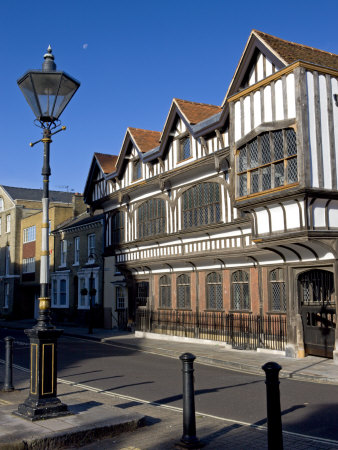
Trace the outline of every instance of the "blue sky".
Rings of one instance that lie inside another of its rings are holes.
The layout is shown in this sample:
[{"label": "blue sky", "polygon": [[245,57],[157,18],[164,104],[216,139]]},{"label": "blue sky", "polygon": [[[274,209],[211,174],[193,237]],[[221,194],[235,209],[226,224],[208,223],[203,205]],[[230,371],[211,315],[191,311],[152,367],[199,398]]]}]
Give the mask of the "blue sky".
[{"label": "blue sky", "polygon": [[40,129],[33,125],[34,116],[15,82],[26,70],[40,68],[46,48],[51,44],[58,69],[66,71],[81,82],[81,86],[60,118],[68,130],[56,135],[51,146],[51,189],[83,191],[93,152],[118,154],[127,126],[161,131],[173,97],[220,105],[223,99],[252,28],[292,41],[308,45],[338,54],[338,37],[337,32],[338,0],[285,1],[281,2],[258,1],[183,0],[159,1],[71,0],[54,2],[2,0],[0,7],[1,90],[0,115],[0,141],[1,149],[0,184],[34,188],[41,188],[42,143],[30,149],[29,142],[38,140],[41,136]]}]

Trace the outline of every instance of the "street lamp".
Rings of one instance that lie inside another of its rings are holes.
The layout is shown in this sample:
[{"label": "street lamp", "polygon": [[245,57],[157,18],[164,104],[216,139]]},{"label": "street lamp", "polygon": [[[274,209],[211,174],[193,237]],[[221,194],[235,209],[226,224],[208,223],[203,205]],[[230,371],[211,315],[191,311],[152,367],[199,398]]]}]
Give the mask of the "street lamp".
[{"label": "street lamp", "polygon": [[30,389],[28,398],[23,403],[19,405],[16,414],[31,420],[45,419],[69,414],[68,407],[57,398],[57,340],[63,331],[54,327],[51,323],[50,317],[49,276],[49,178],[51,174],[49,160],[51,136],[65,129],[65,127],[60,127],[59,117],[81,84],[64,72],[57,71],[51,47],[49,45],[41,70],[32,70],[25,73],[17,82],[36,118],[35,122],[43,131],[43,138],[29,145],[33,146],[42,141],[44,145],[43,166],[42,170],[43,182],[42,211],[42,222],[40,280],[39,315],[37,323],[32,329],[25,330],[26,335],[30,338]]}]

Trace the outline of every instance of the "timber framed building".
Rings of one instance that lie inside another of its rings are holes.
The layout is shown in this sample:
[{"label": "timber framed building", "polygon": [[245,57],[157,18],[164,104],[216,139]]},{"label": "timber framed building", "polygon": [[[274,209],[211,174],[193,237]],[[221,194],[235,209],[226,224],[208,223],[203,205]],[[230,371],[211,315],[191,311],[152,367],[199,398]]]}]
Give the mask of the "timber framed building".
[{"label": "timber framed building", "polygon": [[235,314],[285,316],[287,320],[287,355],[297,357],[309,354],[336,355],[338,340],[336,336],[338,204],[338,56],[330,53],[293,43],[253,30],[249,38],[222,105],[216,106],[174,99],[161,132],[128,128],[118,156],[94,154],[84,193],[86,203],[94,210],[103,210],[106,219],[105,242],[105,292],[106,326],[114,326],[115,310],[128,307],[131,320],[139,307],[153,311],[164,310],[223,311]]}]

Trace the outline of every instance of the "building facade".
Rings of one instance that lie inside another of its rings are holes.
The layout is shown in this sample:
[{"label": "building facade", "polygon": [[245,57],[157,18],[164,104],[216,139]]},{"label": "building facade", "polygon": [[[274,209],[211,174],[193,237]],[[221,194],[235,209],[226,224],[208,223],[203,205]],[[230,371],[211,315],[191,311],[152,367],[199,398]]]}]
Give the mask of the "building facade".
[{"label": "building facade", "polygon": [[205,312],[219,311],[234,314],[287,317],[287,355],[297,357],[313,354],[337,357],[338,337],[336,330],[338,214],[338,55],[286,41],[255,30],[250,35],[221,107],[174,99],[162,131],[158,132],[128,128],[118,156],[103,155],[93,158],[85,190],[85,200],[93,210],[104,210],[106,220],[105,243],[105,302],[106,318],[111,309],[114,323],[114,311],[122,304],[127,305],[130,320],[134,319],[136,309]]},{"label": "building facade", "polygon": [[[42,209],[42,190],[4,186],[0,186],[0,312],[3,316],[21,318],[34,317],[34,297],[25,282],[23,274],[29,273],[35,266],[36,252],[40,252],[40,247],[36,247],[35,242],[41,238],[37,229],[40,225],[38,218]],[[72,209],[72,194],[58,191],[51,191],[51,209],[60,207],[67,211]]]},{"label": "building facade", "polygon": [[54,270],[51,274],[51,306],[54,318],[58,322],[66,321],[76,323],[85,326],[89,323],[89,319],[94,319],[91,323],[95,326],[103,326],[103,303],[102,299],[103,293],[103,256],[104,246],[103,242],[104,222],[103,214],[94,215],[84,212],[76,217],[66,221],[54,230],[55,243]]}]

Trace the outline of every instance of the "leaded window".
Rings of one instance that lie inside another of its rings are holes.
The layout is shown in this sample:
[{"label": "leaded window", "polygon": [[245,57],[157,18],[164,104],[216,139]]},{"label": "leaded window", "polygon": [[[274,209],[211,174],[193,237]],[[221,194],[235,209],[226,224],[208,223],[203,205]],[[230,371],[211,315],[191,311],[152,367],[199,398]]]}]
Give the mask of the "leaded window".
[{"label": "leaded window", "polygon": [[163,308],[171,308],[171,279],[166,275],[165,275],[160,278],[159,283],[159,289],[160,307]]},{"label": "leaded window", "polygon": [[124,242],[125,238],[125,215],[124,211],[118,211],[117,213],[113,215],[111,222],[112,237],[112,241],[114,244],[118,244]]},{"label": "leaded window", "polygon": [[301,274],[298,280],[299,296],[301,300],[302,304],[309,305],[317,305],[322,303],[326,304],[330,304],[334,302],[332,295],[334,291],[334,282],[333,273],[325,270],[314,269]]},{"label": "leaded window", "polygon": [[164,233],[165,231],[166,218],[165,204],[164,200],[160,199],[150,199],[142,204],[137,210],[138,228],[138,238],[140,239],[148,236],[152,236]]},{"label": "leaded window", "polygon": [[237,196],[240,197],[246,196],[293,184],[298,182],[297,157],[297,149],[296,134],[293,128],[286,129],[268,132],[263,133],[250,141],[239,149],[237,155]]},{"label": "leaded window", "polygon": [[286,289],[284,277],[284,271],[281,267],[271,271],[270,274],[270,310],[278,312],[286,312]]},{"label": "leaded window", "polygon": [[216,272],[212,272],[207,275],[206,280],[206,289],[207,305],[207,309],[211,309],[222,310],[223,308],[222,282],[222,278],[220,274]]},{"label": "leaded window", "polygon": [[221,218],[220,195],[220,187],[218,183],[208,182],[210,183],[201,183],[185,191],[182,196],[182,228],[184,229],[206,225],[220,222]]},{"label": "leaded window", "polygon": [[178,161],[181,161],[187,159],[191,156],[191,143],[190,138],[189,136],[179,140],[179,146],[178,157]]},{"label": "leaded window", "polygon": [[186,274],[181,274],[183,275],[178,276],[176,284],[177,284],[177,308],[182,309],[186,309],[191,308],[190,287],[190,276]]},{"label": "leaded window", "polygon": [[232,274],[232,309],[240,311],[245,310],[250,310],[249,285],[249,276],[247,271],[238,270]]}]

